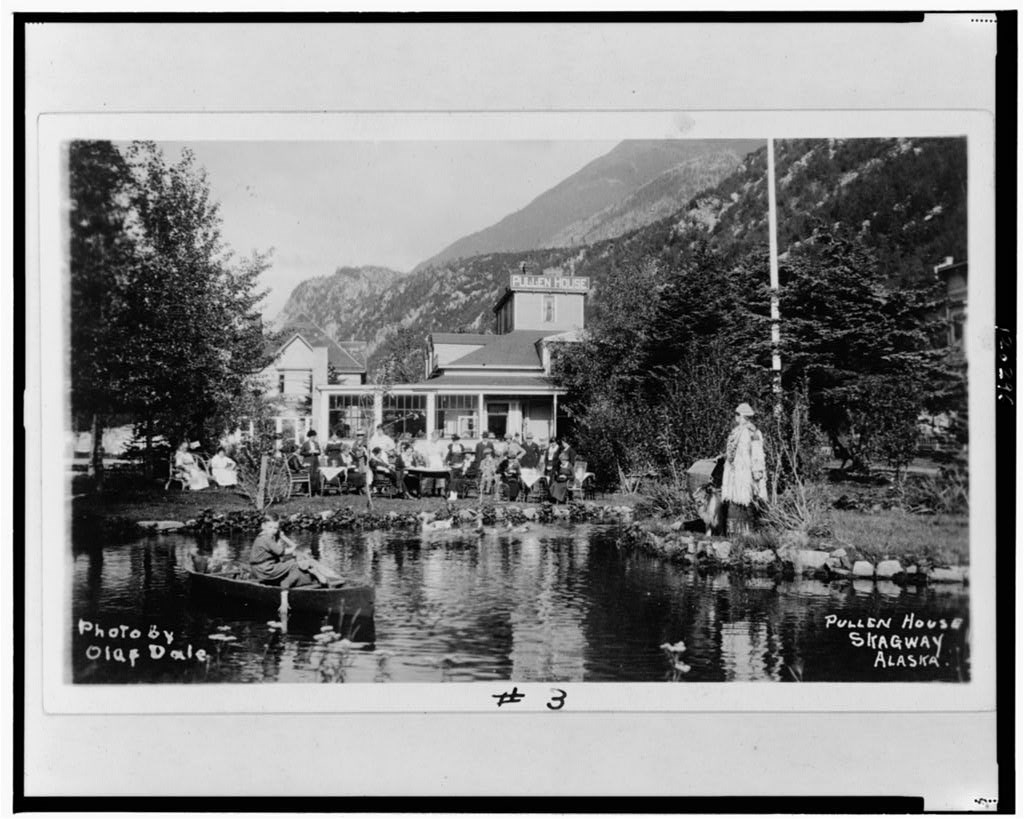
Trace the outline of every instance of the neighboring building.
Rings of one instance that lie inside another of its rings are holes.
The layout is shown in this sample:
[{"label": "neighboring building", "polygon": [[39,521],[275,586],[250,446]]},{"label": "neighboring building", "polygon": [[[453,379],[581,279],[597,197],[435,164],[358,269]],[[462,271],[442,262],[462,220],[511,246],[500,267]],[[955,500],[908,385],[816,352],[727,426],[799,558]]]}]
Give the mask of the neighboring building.
[{"label": "neighboring building", "polygon": [[967,309],[967,285],[968,265],[967,261],[955,262],[953,257],[946,257],[942,263],[934,267],[935,275],[945,282],[946,287],[945,316],[948,326],[948,342],[950,346],[963,347],[963,332]]},{"label": "neighboring building", "polygon": [[584,303],[590,279],[557,274],[529,275],[522,271],[511,276],[509,286],[495,306],[496,334],[431,333],[426,340],[424,381],[413,384],[383,385],[375,390],[340,384],[319,387],[319,424],[327,430],[347,424],[349,433],[382,424],[393,437],[404,432],[429,434],[436,429],[447,436],[456,433],[463,437],[478,438],[485,428],[496,434],[533,432],[536,437],[556,435],[559,423],[558,396],[565,393],[550,380],[552,352],[561,344],[577,342],[584,325]]},{"label": "neighboring building", "polygon": [[366,343],[361,341],[337,342],[305,316],[285,326],[285,342],[271,352],[274,360],[259,374],[266,385],[267,397],[275,402],[275,429],[286,440],[291,439],[299,444],[309,430],[314,427],[314,399],[320,389],[331,384],[338,384],[357,387],[366,383]]},{"label": "neighboring building", "polygon": [[[946,342],[950,347],[964,349],[964,329],[967,311],[967,287],[968,261],[955,262],[953,257],[945,257],[944,261],[933,268],[935,274],[945,285],[945,299],[938,316],[945,319],[946,327]],[[964,450],[965,419],[955,412],[944,412],[934,415],[923,411],[918,420],[918,428],[920,435],[919,452],[925,455],[948,454]]]}]

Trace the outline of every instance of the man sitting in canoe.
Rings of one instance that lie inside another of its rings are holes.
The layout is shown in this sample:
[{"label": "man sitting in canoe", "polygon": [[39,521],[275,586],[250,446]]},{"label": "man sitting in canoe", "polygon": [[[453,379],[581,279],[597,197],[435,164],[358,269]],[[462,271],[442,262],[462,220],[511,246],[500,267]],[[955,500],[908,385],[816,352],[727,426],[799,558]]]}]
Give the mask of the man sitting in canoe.
[{"label": "man sitting in canoe", "polygon": [[252,546],[250,556],[250,564],[255,579],[262,583],[287,588],[306,586],[331,586],[330,579],[316,561],[308,558],[295,556],[296,544],[280,532],[280,522],[276,515],[268,515],[265,519],[260,533],[256,538]]}]

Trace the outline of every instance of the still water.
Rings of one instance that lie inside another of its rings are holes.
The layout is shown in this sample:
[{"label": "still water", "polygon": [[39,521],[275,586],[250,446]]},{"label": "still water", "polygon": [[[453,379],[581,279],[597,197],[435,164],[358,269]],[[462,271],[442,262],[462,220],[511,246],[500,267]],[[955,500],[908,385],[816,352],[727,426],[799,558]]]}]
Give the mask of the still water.
[{"label": "still water", "polygon": [[[253,611],[200,598],[191,591],[182,558],[189,551],[233,558],[246,556],[252,538],[203,539],[180,535],[153,536],[118,545],[75,545],[71,570],[73,622],[68,625],[75,683],[183,682],[428,682],[481,680],[646,682],[651,681],[956,681],[969,679],[968,594],[964,587],[901,588],[892,583],[863,581],[829,584],[813,580],[776,581],[766,578],[701,573],[649,557],[619,551],[613,527],[553,525],[519,533],[505,530],[482,533],[438,532],[297,533],[290,536],[352,582],[370,582],[377,592],[374,618],[338,621],[291,616],[285,633],[268,624],[278,618],[276,610]],[[326,646],[314,638],[327,623],[351,638],[352,644]],[[681,641],[686,649],[674,655],[660,646]]]}]

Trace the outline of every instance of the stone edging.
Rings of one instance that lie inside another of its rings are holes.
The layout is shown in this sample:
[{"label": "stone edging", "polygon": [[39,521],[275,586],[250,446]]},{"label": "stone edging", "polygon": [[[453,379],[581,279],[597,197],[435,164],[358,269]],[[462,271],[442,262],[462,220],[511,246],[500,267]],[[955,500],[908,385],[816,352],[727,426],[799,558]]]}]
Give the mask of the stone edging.
[{"label": "stone edging", "polygon": [[851,580],[887,580],[902,585],[918,585],[926,583],[951,583],[968,584],[968,566],[945,567],[914,564],[904,566],[897,560],[882,560],[877,565],[867,560],[852,560],[845,547],[828,550],[787,547],[776,549],[766,548],[761,550],[745,549],[729,540],[700,537],[679,531],[660,534],[639,523],[634,523],[627,527],[620,540],[620,545],[659,556],[665,559],[702,568],[773,575],[787,579],[799,576],[812,577],[826,581]]}]

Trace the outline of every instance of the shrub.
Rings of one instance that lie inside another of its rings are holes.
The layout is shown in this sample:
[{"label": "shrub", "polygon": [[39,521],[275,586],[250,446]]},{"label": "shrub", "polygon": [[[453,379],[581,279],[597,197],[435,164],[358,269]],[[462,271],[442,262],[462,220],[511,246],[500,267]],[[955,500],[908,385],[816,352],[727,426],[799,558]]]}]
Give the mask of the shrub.
[{"label": "shrub", "polygon": [[637,514],[646,517],[664,518],[697,517],[698,511],[685,482],[680,483],[674,482],[660,483],[644,493],[643,497],[638,501],[635,507]]},{"label": "shrub", "polygon": [[958,462],[951,465],[942,467],[936,476],[915,476],[906,481],[904,488],[904,509],[913,513],[950,514],[967,514],[969,510],[969,478],[966,463]]},{"label": "shrub", "polygon": [[805,533],[810,536],[827,537],[831,532],[831,514],[832,499],[822,483],[793,483],[762,511],[762,519],[768,526],[777,531],[795,531]]}]

